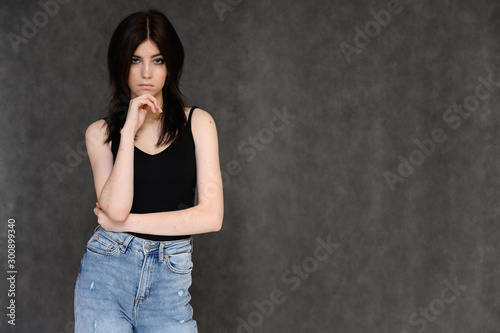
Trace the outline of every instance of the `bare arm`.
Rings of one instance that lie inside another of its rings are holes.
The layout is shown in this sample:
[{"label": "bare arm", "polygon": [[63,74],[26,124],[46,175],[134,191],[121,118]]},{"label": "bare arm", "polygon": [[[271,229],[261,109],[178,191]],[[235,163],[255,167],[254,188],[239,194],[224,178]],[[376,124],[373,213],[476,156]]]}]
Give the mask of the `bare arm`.
[{"label": "bare arm", "polygon": [[100,223],[107,230],[119,232],[134,232],[159,235],[181,235],[214,232],[221,229],[223,217],[223,197],[222,182],[219,159],[217,133],[214,120],[208,113],[200,109],[195,109],[192,118],[192,130],[195,143],[197,173],[198,205],[186,209],[174,211],[143,214],[129,214],[124,222],[106,221],[104,217]]},{"label": "bare arm", "polygon": [[113,219],[119,221],[125,220],[132,206],[133,194],[133,175],[134,135],[129,131],[122,131],[119,149],[114,166],[113,163],[113,156],[109,145],[104,143],[106,134],[104,124],[104,120],[99,120],[90,125],[85,133],[87,150],[93,173],[96,194],[100,207]]},{"label": "bare arm", "polygon": [[144,95],[132,100],[127,115],[127,119],[125,124],[121,130],[121,137],[117,155],[113,165],[113,157],[110,146],[104,143],[106,134],[104,125],[105,121],[101,120],[97,121],[90,125],[86,132],[86,140],[87,150],[93,173],[96,192],[99,207],[112,219],[118,222],[123,222],[127,217],[131,210],[133,199],[134,161],[134,140],[136,132],[142,125],[148,108],[157,112],[157,108],[156,99],[150,95]]}]

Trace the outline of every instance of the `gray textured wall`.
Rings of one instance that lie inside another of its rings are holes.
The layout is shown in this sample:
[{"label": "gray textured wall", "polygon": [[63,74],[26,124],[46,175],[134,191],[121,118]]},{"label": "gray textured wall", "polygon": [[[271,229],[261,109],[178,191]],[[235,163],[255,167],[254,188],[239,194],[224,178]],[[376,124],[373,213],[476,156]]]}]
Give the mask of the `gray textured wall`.
[{"label": "gray textured wall", "polygon": [[492,0],[458,1],[404,0],[398,5],[388,0],[336,0],[104,1],[60,0],[57,13],[45,14],[38,1],[2,1],[0,8],[0,65],[2,218],[0,226],[2,276],[7,276],[7,245],[8,219],[15,219],[16,243],[16,327],[7,324],[8,284],[4,277],[0,280],[1,332],[72,332],[74,285],[85,244],[97,223],[93,210],[95,199],[91,170],[85,151],[84,132],[87,126],[101,116],[108,97],[106,54],[108,42],[117,23],[127,14],[152,7],[163,10],[172,20],[184,44],[187,55],[182,87],[190,102],[210,111],[218,124],[226,206],[224,226],[220,233],[195,236],[192,303],[201,332],[371,332],[375,333],[452,332],[500,332],[498,229],[500,182],[500,108],[500,3]]}]

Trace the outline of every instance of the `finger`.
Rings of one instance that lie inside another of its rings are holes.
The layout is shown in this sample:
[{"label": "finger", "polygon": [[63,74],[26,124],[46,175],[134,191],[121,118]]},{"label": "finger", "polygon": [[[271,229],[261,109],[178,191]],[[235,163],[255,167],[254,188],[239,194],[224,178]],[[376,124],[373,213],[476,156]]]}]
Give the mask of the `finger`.
[{"label": "finger", "polygon": [[143,105],[142,103],[141,108],[144,108],[145,105],[149,106],[149,107],[151,111],[151,112],[155,113],[156,108],[155,108],[153,103],[149,101],[143,101]]},{"label": "finger", "polygon": [[158,102],[156,98],[150,94],[145,94],[144,96],[154,103],[155,107],[159,112],[163,112],[161,108],[159,107]]},{"label": "finger", "polygon": [[[156,110],[159,112],[163,112],[164,111],[160,108],[157,100],[153,95],[149,94],[146,94],[139,96],[142,97],[147,100],[151,101],[154,105]],[[154,113],[153,109],[152,110]]]},{"label": "finger", "polygon": [[155,101],[150,101],[150,100],[146,95],[142,95],[142,96],[137,97],[134,101],[138,108],[142,108],[146,105],[150,105],[152,109],[155,109],[154,102]]},{"label": "finger", "polygon": [[154,103],[156,109],[159,109],[158,103],[155,97],[151,95],[148,94],[148,98]]},{"label": "finger", "polygon": [[155,97],[153,95],[149,94],[144,94],[146,95],[142,95],[146,98],[152,102],[157,106],[157,101]]}]

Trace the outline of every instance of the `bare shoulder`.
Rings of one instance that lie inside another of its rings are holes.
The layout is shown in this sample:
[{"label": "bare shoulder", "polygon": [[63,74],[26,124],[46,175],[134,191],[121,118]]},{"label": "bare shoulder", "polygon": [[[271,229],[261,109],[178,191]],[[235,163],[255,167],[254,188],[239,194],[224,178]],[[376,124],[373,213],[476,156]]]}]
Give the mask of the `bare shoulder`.
[{"label": "bare shoulder", "polygon": [[194,140],[197,145],[203,145],[210,144],[210,142],[217,142],[217,131],[214,119],[210,114],[210,113],[200,108],[196,108],[193,112],[191,119],[191,128]]},{"label": "bare shoulder", "polygon": [[[193,112],[191,120],[192,120],[192,126],[195,127],[210,125],[215,125],[215,122],[213,118],[210,114],[210,113],[200,108],[196,108]],[[188,117],[190,109],[190,108],[188,108],[187,115]]]},{"label": "bare shoulder", "polygon": [[85,135],[87,143],[87,144],[91,143],[95,144],[99,143],[103,144],[106,139],[107,133],[107,124],[105,120],[103,119],[99,119],[88,126]]},{"label": "bare shoulder", "polygon": [[100,119],[90,124],[87,129],[88,132],[105,132],[106,130],[107,125],[105,120],[104,119]]}]

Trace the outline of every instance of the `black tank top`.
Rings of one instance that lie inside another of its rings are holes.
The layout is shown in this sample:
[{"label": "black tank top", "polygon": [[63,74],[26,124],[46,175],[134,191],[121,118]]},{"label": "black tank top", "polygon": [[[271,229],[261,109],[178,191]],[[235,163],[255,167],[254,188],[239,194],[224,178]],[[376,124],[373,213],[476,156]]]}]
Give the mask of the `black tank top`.
[{"label": "black tank top", "polygon": [[[157,154],[151,155],[134,146],[134,189],[131,213],[141,214],[179,210],[194,206],[196,181],[196,170],[195,147],[191,129],[191,117],[196,106],[192,106],[184,133],[176,138],[167,148]],[[156,241],[168,241],[189,238],[191,235],[170,236],[153,235],[129,232],[129,233],[138,237]],[[116,158],[120,141],[120,132],[112,140],[113,162]],[[108,121],[107,117],[103,118]]]}]

